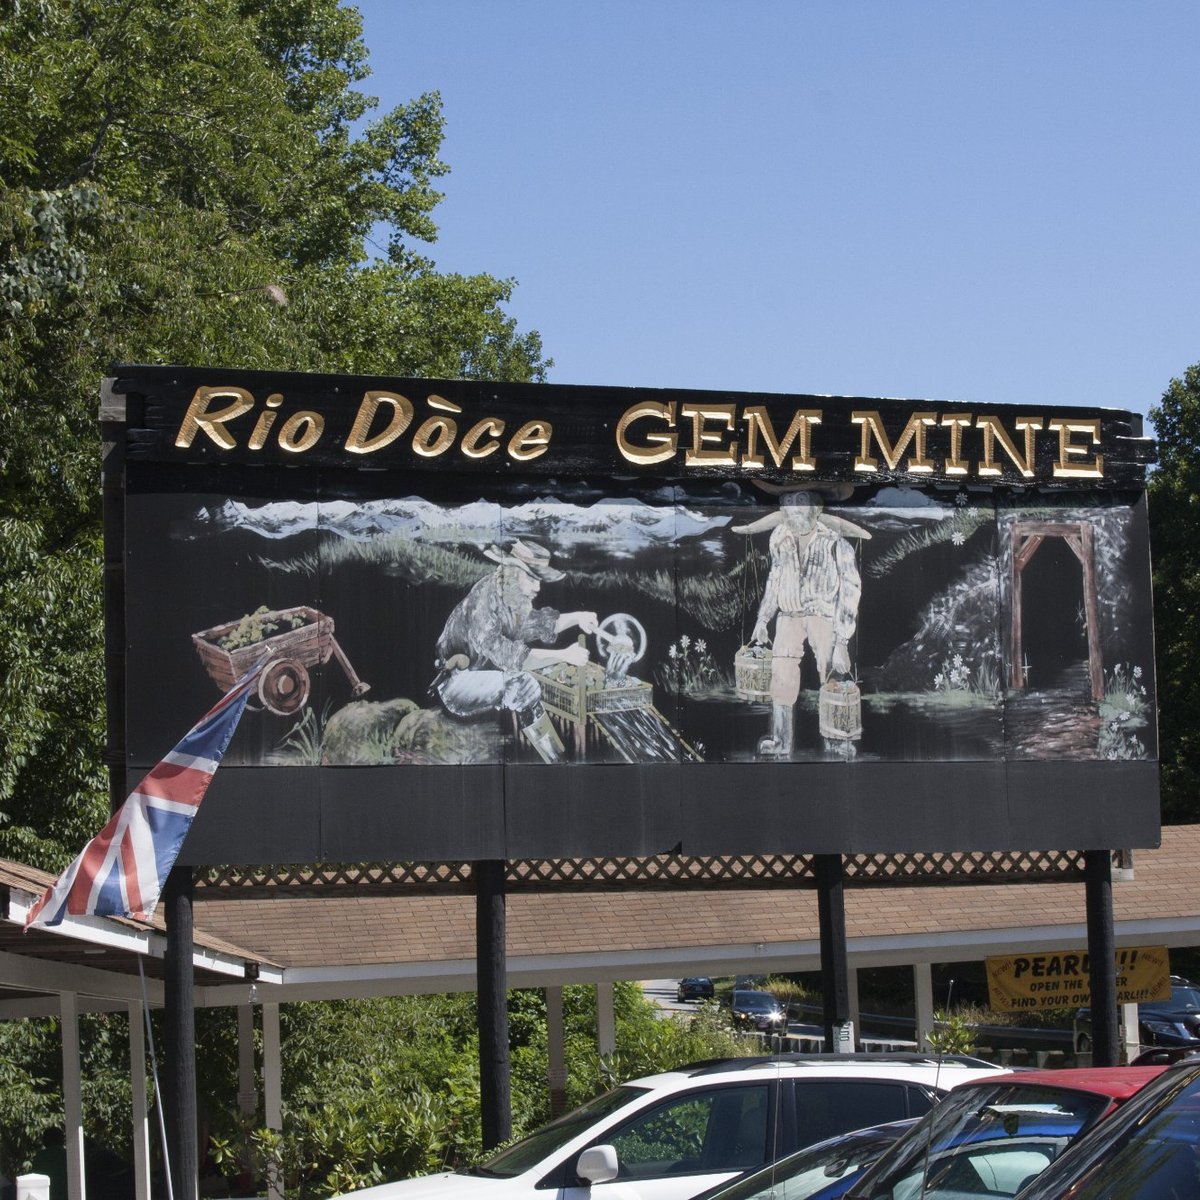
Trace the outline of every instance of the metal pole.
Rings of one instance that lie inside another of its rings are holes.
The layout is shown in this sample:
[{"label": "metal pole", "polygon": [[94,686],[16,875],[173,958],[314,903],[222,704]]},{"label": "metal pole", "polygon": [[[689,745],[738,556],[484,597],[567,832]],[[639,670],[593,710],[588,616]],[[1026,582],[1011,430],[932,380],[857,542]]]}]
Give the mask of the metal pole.
[{"label": "metal pole", "polygon": [[164,963],[164,1000],[166,1031],[166,1108],[174,1195],[177,1200],[198,1200],[198,1136],[195,1057],[193,942],[193,882],[191,868],[176,866],[169,873],[163,890],[167,935]]},{"label": "metal pole", "polygon": [[102,382],[99,418],[102,442],[101,486],[102,497],[104,636],[107,734],[104,759],[109,771],[110,812],[115,812],[126,799],[126,692],[125,651],[126,645],[124,552],[125,548],[125,459],[126,401],[112,391],[112,378]]},{"label": "metal pole", "polygon": [[1085,887],[1088,940],[1093,1051],[1093,1066],[1116,1066],[1119,1061],[1119,1045],[1111,871],[1111,850],[1087,850],[1085,854]]},{"label": "metal pole", "polygon": [[853,1045],[839,1046],[838,1033],[849,1021],[849,991],[844,900],[843,862],[841,855],[815,855],[814,859],[818,896],[823,1004],[823,1021],[826,1051],[832,1052],[842,1049],[853,1050]]},{"label": "metal pole", "polygon": [[508,1140],[512,1134],[511,1094],[505,946],[506,934],[506,864],[502,861],[489,860],[472,864],[476,885],[477,1016],[479,1033],[482,1147],[488,1150]]}]

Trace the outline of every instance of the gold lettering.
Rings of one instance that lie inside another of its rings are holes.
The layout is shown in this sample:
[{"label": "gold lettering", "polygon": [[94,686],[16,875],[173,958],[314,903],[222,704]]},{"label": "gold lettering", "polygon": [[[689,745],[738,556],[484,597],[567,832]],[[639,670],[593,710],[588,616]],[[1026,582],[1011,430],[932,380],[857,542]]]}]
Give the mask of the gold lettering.
[{"label": "gold lettering", "polygon": [[548,422],[535,420],[522,425],[514,434],[510,440],[507,449],[508,455],[517,461],[530,461],[539,457],[548,450],[552,434],[552,425]]},{"label": "gold lettering", "polygon": [[423,457],[435,457],[443,453],[453,442],[457,432],[457,424],[451,419],[441,416],[428,418],[415,432],[413,440],[413,449],[416,454]]},{"label": "gold lettering", "polygon": [[782,439],[776,439],[774,428],[764,406],[755,406],[745,409],[742,419],[747,424],[746,449],[741,460],[743,467],[756,469],[764,467],[766,461],[758,449],[758,438],[760,434],[778,469],[783,467],[785,458],[794,441],[799,438],[798,452],[791,460],[791,469],[797,471],[814,471],[816,465],[811,453],[811,426],[821,424],[822,416],[821,410],[796,410]]},{"label": "gold lettering", "polygon": [[[182,421],[174,443],[179,448],[190,447],[198,430],[202,430],[219,446],[226,450],[235,448],[237,443],[233,436],[224,428],[224,424],[252,410],[254,406],[254,399],[248,390],[237,387],[216,387],[200,386],[197,390]],[[232,404],[219,411],[210,411],[209,402],[217,400],[233,400]]]},{"label": "gold lettering", "polygon": [[635,445],[630,443],[627,436],[631,425],[641,419],[658,418],[672,428],[675,424],[675,404],[648,401],[630,407],[619,419],[616,430],[617,445],[622,456],[629,462],[641,464],[650,464],[668,461],[676,452],[677,434],[656,431],[645,433],[645,445]]},{"label": "gold lettering", "polygon": [[1032,478],[1034,474],[1034,434],[1044,426],[1041,418],[1027,417],[1017,417],[1014,422],[1015,430],[1024,433],[1024,455],[1022,456],[998,417],[993,415],[983,415],[976,420],[976,427],[983,432],[983,461],[977,466],[977,473],[981,476],[999,476],[1003,471],[994,458],[996,441],[1001,446],[1023,477]]},{"label": "gold lettering", "polygon": [[483,459],[499,449],[500,443],[497,439],[480,445],[480,439],[486,434],[491,434],[496,439],[503,435],[505,423],[501,418],[484,418],[471,428],[464,437],[461,444],[462,453],[470,458]]},{"label": "gold lettering", "polygon": [[460,406],[436,394],[432,394],[426,398],[428,403],[433,409],[456,414],[461,414],[463,410]]},{"label": "gold lettering", "polygon": [[925,457],[925,429],[936,424],[936,414],[931,412],[917,412],[912,414],[894,445],[890,442],[878,410],[851,413],[851,422],[862,426],[860,455],[854,459],[855,471],[874,472],[879,470],[879,460],[869,453],[872,434],[890,470],[897,470],[902,456],[910,442],[914,443],[913,453],[904,469],[911,473],[931,473],[935,465]]},{"label": "gold lettering", "polygon": [[283,402],[283,396],[279,393],[274,393],[267,397],[266,403],[267,409],[260,415],[246,447],[251,450],[261,450],[266,442],[268,434],[277,416],[277,410]]},{"label": "gold lettering", "polygon": [[[736,466],[738,446],[736,440],[725,446],[721,432],[705,428],[708,421],[716,422],[727,431],[732,431],[734,427],[736,408],[734,404],[718,404],[703,406],[684,404],[680,409],[680,417],[691,420],[693,429],[692,444],[685,452],[684,465],[706,464]],[[714,443],[718,449],[705,448]]]},{"label": "gold lettering", "polygon": [[320,438],[324,429],[324,418],[318,412],[302,411],[289,416],[280,429],[278,441],[281,448],[290,453],[302,453],[310,449]]},{"label": "gold lettering", "polygon": [[950,449],[943,468],[948,475],[967,475],[969,468],[969,463],[961,458],[962,438],[962,430],[971,426],[973,418],[971,413],[943,414],[940,422],[941,426],[950,429]]},{"label": "gold lettering", "polygon": [[1100,419],[1070,421],[1066,419],[1052,419],[1047,426],[1048,430],[1059,432],[1059,456],[1053,467],[1053,478],[1103,478],[1104,456],[1097,453],[1091,461],[1071,461],[1070,456],[1085,459],[1089,452],[1089,445],[1082,445],[1072,441],[1071,434],[1084,434],[1090,445],[1100,444]]},{"label": "gold lettering", "polygon": [[[389,445],[407,429],[413,418],[413,404],[402,395],[385,391],[368,390],[365,394],[345,444],[345,449],[351,453],[360,454],[372,453]],[[379,433],[371,437],[367,436],[380,405],[385,403],[391,405],[392,413],[388,425]]]}]

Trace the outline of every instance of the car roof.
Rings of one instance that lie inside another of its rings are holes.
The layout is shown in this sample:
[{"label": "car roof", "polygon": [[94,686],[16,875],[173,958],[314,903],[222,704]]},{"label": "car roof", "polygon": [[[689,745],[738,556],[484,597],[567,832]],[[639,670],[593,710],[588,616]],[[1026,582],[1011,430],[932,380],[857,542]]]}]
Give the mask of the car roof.
[{"label": "car roof", "polygon": [[[1140,1066],[1136,1067],[1099,1067],[1034,1070],[1016,1073],[1012,1081],[1023,1085],[1042,1086],[1086,1092],[1110,1097],[1117,1100],[1126,1100],[1165,1070],[1165,1066]],[[986,1085],[990,1080],[981,1080],[979,1085]],[[971,1083],[962,1086],[977,1086]]]},{"label": "car roof", "polygon": [[1012,1074],[1009,1070],[970,1056],[945,1056],[939,1061],[936,1055],[858,1053],[854,1054],[781,1054],[729,1059],[706,1060],[682,1066],[672,1071],[629,1081],[630,1086],[652,1089],[681,1086],[686,1080],[704,1077],[735,1076],[754,1078],[773,1071],[793,1075],[810,1073],[815,1076],[857,1078],[872,1076],[879,1078],[895,1078],[931,1085],[944,1081],[946,1088],[962,1084],[964,1075],[971,1078]]}]

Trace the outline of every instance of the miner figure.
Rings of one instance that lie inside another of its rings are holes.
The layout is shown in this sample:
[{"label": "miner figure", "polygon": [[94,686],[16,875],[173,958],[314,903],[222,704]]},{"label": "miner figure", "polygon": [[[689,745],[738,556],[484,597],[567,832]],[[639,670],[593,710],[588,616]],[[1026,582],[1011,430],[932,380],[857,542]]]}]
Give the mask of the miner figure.
[{"label": "miner figure", "polygon": [[536,543],[517,540],[506,550],[493,545],[482,552],[497,565],[495,570],[476,583],[449,615],[437,643],[435,664],[439,672],[431,687],[449,714],[465,719],[491,711],[515,712],[522,736],[545,762],[561,762],[564,748],[543,706],[541,686],[531,671],[560,662],[581,666],[589,660],[586,646],[576,643],[556,649],[552,645],[563,631],[574,628],[593,634],[597,626],[596,612],[559,612],[551,608],[532,608],[542,583],[561,580],[565,573],[550,564],[550,552]]},{"label": "miner figure", "polygon": [[[779,510],[748,524],[732,527],[734,532],[750,534],[770,529],[770,569],[752,635],[752,644],[771,646],[771,683],[772,715],[770,733],[759,741],[758,751],[763,757],[786,758],[792,754],[794,742],[794,709],[799,693],[805,644],[812,650],[822,686],[831,678],[848,679],[852,671],[848,644],[856,629],[861,581],[851,537],[869,537],[867,531],[843,519],[824,512],[820,498],[811,491],[799,490],[782,494]],[[768,629],[772,619],[776,622],[773,642]]]}]

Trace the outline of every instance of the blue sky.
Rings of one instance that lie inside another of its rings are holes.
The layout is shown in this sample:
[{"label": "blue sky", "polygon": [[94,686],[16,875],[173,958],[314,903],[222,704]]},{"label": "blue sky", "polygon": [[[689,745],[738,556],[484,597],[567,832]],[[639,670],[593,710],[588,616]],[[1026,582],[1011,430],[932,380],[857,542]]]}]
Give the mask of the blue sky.
[{"label": "blue sky", "polygon": [[387,108],[429,90],[441,92],[446,120],[443,158],[451,165],[431,254],[441,269],[509,276],[519,284],[509,311],[544,338],[553,382],[924,398],[974,403],[1084,404],[1147,411],[1173,377],[1200,358],[1200,138],[1196,85],[1200,3],[1186,2],[835,0],[359,0],[374,74],[365,86]]}]

